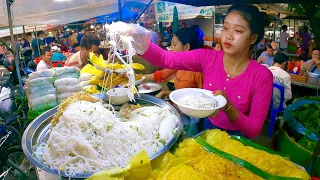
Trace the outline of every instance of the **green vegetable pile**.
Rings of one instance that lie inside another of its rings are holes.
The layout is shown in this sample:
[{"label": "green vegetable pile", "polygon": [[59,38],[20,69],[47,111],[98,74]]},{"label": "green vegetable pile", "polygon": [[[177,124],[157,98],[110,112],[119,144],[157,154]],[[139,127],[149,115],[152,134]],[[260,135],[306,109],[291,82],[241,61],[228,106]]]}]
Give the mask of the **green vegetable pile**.
[{"label": "green vegetable pile", "polygon": [[[298,122],[300,122],[304,127],[313,132],[319,135],[320,133],[320,104],[317,104],[313,103],[315,104],[310,104],[302,106],[293,111],[292,110],[292,114]],[[300,145],[306,149],[312,152],[315,148],[317,142],[311,140],[305,136],[296,142]],[[314,100],[318,101],[319,97],[310,97],[309,101],[310,100]]]},{"label": "green vegetable pile", "polygon": [[315,104],[310,104],[302,106],[293,111],[292,110],[292,114],[298,122],[299,122],[305,127],[309,130],[310,130],[319,135],[320,133],[320,104],[317,104],[313,103]]}]

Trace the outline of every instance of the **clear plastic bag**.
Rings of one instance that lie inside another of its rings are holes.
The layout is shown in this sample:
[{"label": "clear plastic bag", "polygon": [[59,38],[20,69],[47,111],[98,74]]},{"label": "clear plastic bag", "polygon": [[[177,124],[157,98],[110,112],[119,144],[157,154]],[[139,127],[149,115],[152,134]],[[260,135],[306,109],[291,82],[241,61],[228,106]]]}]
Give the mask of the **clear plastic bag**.
[{"label": "clear plastic bag", "polygon": [[54,77],[55,73],[56,72],[52,69],[45,69],[47,70],[43,70],[35,72],[34,72],[30,74],[29,74],[28,78],[29,76],[29,80],[31,80],[43,77]]},{"label": "clear plastic bag", "polygon": [[34,92],[35,93],[31,93],[29,96],[30,99],[34,99],[39,97],[44,96],[48,94],[56,94],[56,88],[54,88],[53,86],[49,88],[44,88]]},{"label": "clear plastic bag", "polygon": [[28,87],[30,91],[31,94],[43,89],[52,88],[54,88],[53,84],[50,84],[41,86]]},{"label": "clear plastic bag", "polygon": [[27,81],[27,86],[29,87],[40,86],[52,84],[55,80],[55,78],[51,77],[40,77],[42,78],[38,78],[30,80]]},{"label": "clear plastic bag", "polygon": [[64,92],[66,93],[58,94],[57,97],[59,103],[60,101],[60,103],[75,93],[78,93],[76,92]]},{"label": "clear plastic bag", "polygon": [[57,86],[68,85],[78,85],[80,83],[79,79],[75,78],[66,78],[62,79],[59,79],[55,81],[54,80],[54,84],[57,88]]},{"label": "clear plastic bag", "polygon": [[32,108],[34,108],[39,105],[45,104],[49,102],[56,101],[57,99],[56,95],[54,94],[50,94],[36,98],[32,99],[29,100],[29,106]]},{"label": "clear plastic bag", "polygon": [[58,80],[68,78],[74,78],[79,79],[79,73],[65,73],[67,74],[63,74],[59,76],[56,76],[56,80]]},{"label": "clear plastic bag", "polygon": [[41,110],[53,108],[53,107],[58,106],[58,104],[57,100],[52,101],[41,104],[37,105],[33,107],[31,107],[31,111],[41,111]]},{"label": "clear plastic bag", "polygon": [[78,92],[82,90],[82,85],[81,87],[78,83],[77,85],[66,85],[56,86],[57,92],[59,94],[67,92]]},{"label": "clear plastic bag", "polygon": [[59,76],[63,74],[70,73],[79,73],[80,71],[80,69],[76,67],[62,67],[64,68],[59,68],[55,69],[56,76]]}]

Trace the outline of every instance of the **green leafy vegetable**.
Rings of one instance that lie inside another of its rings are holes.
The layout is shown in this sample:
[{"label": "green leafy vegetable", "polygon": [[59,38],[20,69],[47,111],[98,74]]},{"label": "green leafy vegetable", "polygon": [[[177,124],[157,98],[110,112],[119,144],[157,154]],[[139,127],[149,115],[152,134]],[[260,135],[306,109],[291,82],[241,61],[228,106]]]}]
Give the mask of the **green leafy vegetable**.
[{"label": "green leafy vegetable", "polygon": [[320,133],[320,104],[317,104],[313,103],[315,104],[310,104],[302,106],[291,112],[295,119],[299,122],[305,127],[309,130],[319,135]]}]

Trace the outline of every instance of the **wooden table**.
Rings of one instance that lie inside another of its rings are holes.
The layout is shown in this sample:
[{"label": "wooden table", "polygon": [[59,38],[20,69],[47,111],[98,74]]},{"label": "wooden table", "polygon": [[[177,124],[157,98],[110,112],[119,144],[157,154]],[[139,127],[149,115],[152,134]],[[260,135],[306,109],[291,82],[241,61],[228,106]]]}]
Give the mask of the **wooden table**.
[{"label": "wooden table", "polygon": [[320,79],[315,78],[311,78],[309,77],[307,81],[303,82],[291,80],[291,84],[294,85],[298,86],[305,87],[313,89],[317,89],[316,90],[318,89]]}]

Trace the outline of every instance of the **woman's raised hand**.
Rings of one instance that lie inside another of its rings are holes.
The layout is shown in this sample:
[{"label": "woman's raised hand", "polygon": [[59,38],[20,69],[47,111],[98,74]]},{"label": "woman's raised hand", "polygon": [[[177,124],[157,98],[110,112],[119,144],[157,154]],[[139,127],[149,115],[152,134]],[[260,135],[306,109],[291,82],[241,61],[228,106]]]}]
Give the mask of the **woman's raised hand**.
[{"label": "woman's raised hand", "polygon": [[132,45],[133,47],[139,55],[143,55],[147,49],[148,47],[148,45],[151,39],[151,32],[146,29],[143,27],[137,24],[130,24],[122,22],[117,22],[110,25],[107,24],[106,27],[105,25],[107,33],[112,32],[117,32],[119,35],[124,36],[128,36],[132,37]]}]

